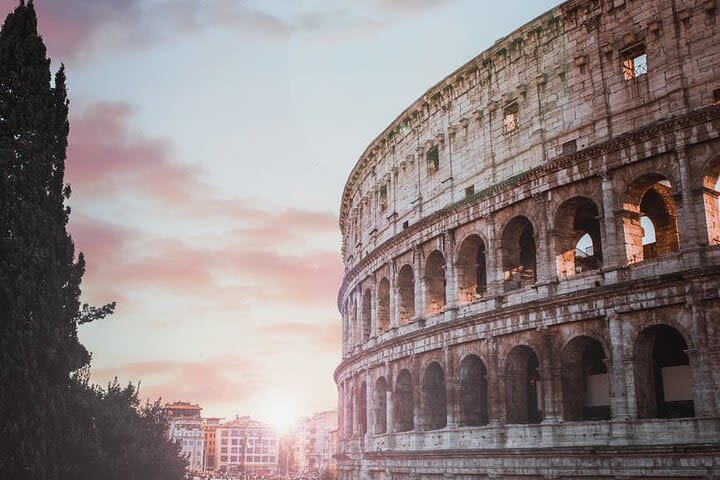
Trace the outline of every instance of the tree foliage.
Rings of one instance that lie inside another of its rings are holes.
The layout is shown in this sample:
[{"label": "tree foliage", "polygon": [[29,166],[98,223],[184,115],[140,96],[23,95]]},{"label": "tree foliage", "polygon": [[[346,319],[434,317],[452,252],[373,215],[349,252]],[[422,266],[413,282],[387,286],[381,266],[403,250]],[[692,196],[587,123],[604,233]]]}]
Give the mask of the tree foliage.
[{"label": "tree foliage", "polygon": [[177,459],[177,448],[166,440],[166,422],[158,404],[140,405],[135,387],[120,387],[116,382],[103,389],[89,385],[87,378],[90,355],[77,338],[77,325],[105,317],[114,311],[114,303],[99,307],[80,305],[80,285],[85,269],[84,256],[76,254],[67,226],[71,209],[65,205],[71,190],[64,182],[65,162],[69,129],[66,77],[62,66],[52,79],[44,42],[38,33],[34,4],[21,1],[17,8],[7,17],[0,31],[0,478],[25,479],[181,479],[183,463]]}]

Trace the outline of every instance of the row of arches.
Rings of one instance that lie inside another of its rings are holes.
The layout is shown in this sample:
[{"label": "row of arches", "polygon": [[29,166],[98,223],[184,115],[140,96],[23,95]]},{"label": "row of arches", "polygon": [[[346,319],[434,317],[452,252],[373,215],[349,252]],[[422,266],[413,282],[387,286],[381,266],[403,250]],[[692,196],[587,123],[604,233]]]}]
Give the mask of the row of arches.
[{"label": "row of arches", "polygon": [[[482,232],[472,233],[461,239],[449,259],[441,249],[434,249],[419,263],[408,260],[400,264],[394,277],[388,273],[379,274],[376,284],[362,288],[360,306],[351,294],[344,309],[346,340],[351,345],[366,341],[375,333],[381,333],[391,327],[391,323],[401,327],[419,316],[430,316],[442,311],[450,301],[460,305],[474,302],[485,296],[494,284],[494,295],[521,289],[537,283],[541,268],[552,268],[552,262],[540,261],[539,254],[548,249],[554,252],[554,276],[563,278],[602,268],[605,262],[606,228],[602,221],[604,212],[591,197],[582,195],[566,199],[556,210],[552,226],[539,236],[537,227],[529,216],[519,215],[504,223],[495,245],[489,245]],[[675,189],[669,177],[659,173],[649,173],[638,178],[627,187],[621,211],[610,213],[617,216],[616,225],[624,237],[624,252],[615,252],[619,255],[624,254],[626,263],[631,264],[679,251],[680,246]],[[712,218],[708,219],[709,236],[715,235],[720,244],[720,234],[714,234],[710,229],[720,230],[720,219],[717,190],[711,201],[705,202]],[[719,171],[713,176],[716,188]],[[552,278],[551,272],[546,272],[546,278]]]},{"label": "row of arches", "polygon": [[[469,353],[460,361],[456,381],[447,381],[441,361],[431,361],[416,378],[409,368],[400,369],[394,379],[394,386],[386,376],[379,376],[370,388],[364,380],[357,390],[350,388],[346,402],[344,436],[352,436],[354,418],[362,436],[369,431],[375,434],[421,430],[436,430],[448,427],[448,411],[456,412],[455,425],[461,427],[488,425],[493,420],[510,424],[537,424],[544,420],[547,401],[544,389],[543,372],[553,371],[542,368],[541,360],[530,345],[517,345],[508,355],[502,372],[491,372],[479,354]],[[666,324],[656,324],[641,330],[634,347],[634,376],[638,418],[674,418],[694,416],[692,373],[686,340],[678,330]],[[609,420],[612,415],[610,398],[612,392],[609,363],[603,343],[594,337],[582,335],[571,339],[561,351],[559,377],[561,416],[566,421],[586,421]],[[504,402],[504,419],[497,418],[500,410],[492,407],[493,402]],[[353,408],[359,409],[356,417]]]}]

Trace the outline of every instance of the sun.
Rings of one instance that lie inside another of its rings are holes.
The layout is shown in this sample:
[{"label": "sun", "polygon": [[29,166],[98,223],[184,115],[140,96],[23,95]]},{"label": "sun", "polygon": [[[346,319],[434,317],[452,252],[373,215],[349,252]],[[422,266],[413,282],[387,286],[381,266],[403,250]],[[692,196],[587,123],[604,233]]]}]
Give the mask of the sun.
[{"label": "sun", "polygon": [[264,416],[267,422],[276,428],[282,433],[287,433],[296,423],[299,417],[299,411],[292,399],[274,395],[268,397],[265,408]]}]

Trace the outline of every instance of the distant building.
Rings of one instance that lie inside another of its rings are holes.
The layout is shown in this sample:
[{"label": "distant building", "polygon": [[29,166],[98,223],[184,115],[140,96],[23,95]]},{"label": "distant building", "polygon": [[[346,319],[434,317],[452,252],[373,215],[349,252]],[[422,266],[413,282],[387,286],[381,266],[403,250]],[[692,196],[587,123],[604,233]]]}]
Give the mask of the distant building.
[{"label": "distant building", "polygon": [[203,453],[205,462],[203,470],[216,470],[215,460],[216,440],[216,429],[221,424],[222,418],[211,417],[203,419],[204,445],[204,453]]},{"label": "distant building", "polygon": [[335,439],[338,426],[338,410],[329,410],[317,413],[310,417],[303,418],[299,424],[294,436],[293,450],[296,469],[308,471],[322,469],[334,461],[332,457],[336,449]]},{"label": "distant building", "polygon": [[201,417],[202,408],[198,405],[187,402],[175,402],[170,404],[166,404],[164,408],[169,418],[169,438],[181,446],[181,455],[188,459],[188,467],[193,470],[202,470],[204,465],[204,440],[203,421]]},{"label": "distant building", "polygon": [[246,471],[259,472],[276,472],[278,464],[278,433],[274,428],[254,420],[247,416],[243,416],[215,427],[215,438],[216,444],[213,463],[215,470],[226,472]]}]

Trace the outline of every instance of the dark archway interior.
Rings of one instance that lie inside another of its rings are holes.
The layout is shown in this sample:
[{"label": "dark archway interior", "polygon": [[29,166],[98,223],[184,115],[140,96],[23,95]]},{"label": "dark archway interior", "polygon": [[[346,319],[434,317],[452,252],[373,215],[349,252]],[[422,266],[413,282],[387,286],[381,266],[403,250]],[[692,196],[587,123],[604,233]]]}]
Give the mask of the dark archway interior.
[{"label": "dark archway interior", "polygon": [[445,265],[445,259],[441,251],[435,250],[428,257],[425,266],[425,280],[426,302],[427,303],[426,312],[429,316],[439,312],[443,308],[446,303],[446,288]]},{"label": "dark archway interior", "polygon": [[514,424],[540,423],[542,419],[542,390],[538,359],[533,350],[526,346],[520,346],[513,349],[508,358],[506,378],[506,405],[507,423]]},{"label": "dark archway interior", "polygon": [[486,293],[487,286],[486,249],[484,243],[480,237],[476,235],[472,235],[464,240],[459,250],[456,268],[460,301],[466,303],[472,302]]},{"label": "dark archway interior", "polygon": [[426,430],[434,430],[444,428],[447,424],[447,403],[444,373],[442,367],[437,363],[433,361],[426,369],[423,378],[423,394],[425,403],[424,422]]},{"label": "dark archway interior", "polygon": [[605,420],[610,419],[610,395],[609,378],[605,361],[605,352],[599,341],[590,337],[584,336],[573,339],[565,348],[562,355],[562,374],[563,414],[566,421],[594,420]]},{"label": "dark archway interior", "polygon": [[398,276],[398,312],[400,325],[405,325],[411,322],[415,314],[415,284],[414,273],[412,267],[406,264],[400,270]]},{"label": "dark archway interior", "polygon": [[395,432],[402,432],[414,430],[414,410],[413,387],[412,378],[410,372],[404,368],[398,375],[395,388],[394,410]]},{"label": "dark archway interior", "polygon": [[460,411],[459,426],[479,426],[488,424],[488,391],[487,370],[484,364],[480,358],[474,355],[469,355],[460,363],[460,381],[461,385],[460,398]]},{"label": "dark archway interior", "polygon": [[520,216],[512,220],[505,229],[502,239],[503,268],[505,277],[505,290],[510,291],[534,284],[537,280],[536,270],[537,252],[533,226],[526,217]]},{"label": "dark archway interior", "polygon": [[378,332],[382,333],[390,328],[390,284],[387,278],[383,277],[379,283],[377,295],[377,322]]},{"label": "dark archway interior", "polygon": [[386,379],[384,377],[380,377],[376,382],[374,399],[375,411],[375,424],[374,433],[378,434],[387,433],[387,395],[388,387]]}]

